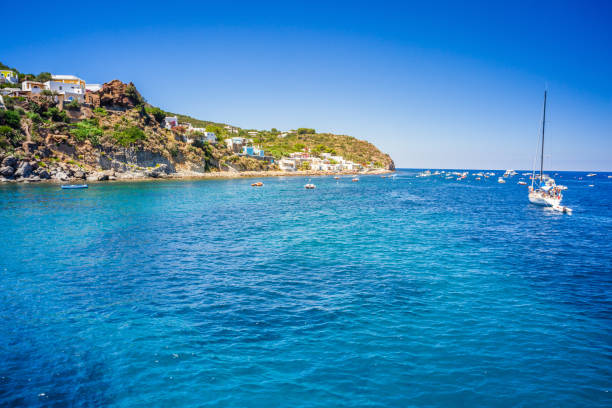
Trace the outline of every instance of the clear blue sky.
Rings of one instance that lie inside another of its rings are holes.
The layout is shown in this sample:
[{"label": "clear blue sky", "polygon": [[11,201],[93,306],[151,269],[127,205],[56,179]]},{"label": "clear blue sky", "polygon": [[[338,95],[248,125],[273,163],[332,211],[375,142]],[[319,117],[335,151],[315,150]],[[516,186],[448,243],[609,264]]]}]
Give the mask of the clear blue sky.
[{"label": "clear blue sky", "polygon": [[[337,2],[294,1],[270,2],[120,2],[116,4],[64,1],[60,18],[54,17],[51,4],[30,2],[3,22],[4,39],[0,48],[0,61],[26,72],[47,71],[58,74],[75,74],[90,82],[104,82],[115,78],[134,82],[149,102],[164,109],[253,129],[313,127],[318,130],[349,134],[372,142],[391,155],[399,167],[492,168],[531,168],[537,142],[543,90],[549,88],[549,107],[547,167],[571,170],[612,170],[612,2],[505,2],[504,6],[481,2]],[[24,7],[35,11],[24,16]]]}]

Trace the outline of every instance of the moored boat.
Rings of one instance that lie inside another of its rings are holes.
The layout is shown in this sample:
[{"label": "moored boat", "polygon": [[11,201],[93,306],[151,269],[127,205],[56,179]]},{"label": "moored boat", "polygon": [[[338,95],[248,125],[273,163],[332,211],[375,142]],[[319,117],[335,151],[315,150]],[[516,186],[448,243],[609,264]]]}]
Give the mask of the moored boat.
[{"label": "moored boat", "polygon": [[61,188],[64,189],[83,189],[88,188],[88,185],[86,184],[82,184],[84,185],[62,185]]},{"label": "moored boat", "polygon": [[[544,97],[544,102],[542,124],[542,131],[540,147],[540,170],[539,175],[535,175],[535,167],[531,178],[532,183],[529,189],[528,198],[530,203],[541,206],[552,207],[553,210],[571,214],[571,209],[565,207],[560,204],[562,199],[561,189],[556,185],[555,180],[543,173],[544,157],[545,126],[546,122],[546,109],[547,93],[545,90]],[[535,186],[536,178],[538,181],[538,187]]]}]

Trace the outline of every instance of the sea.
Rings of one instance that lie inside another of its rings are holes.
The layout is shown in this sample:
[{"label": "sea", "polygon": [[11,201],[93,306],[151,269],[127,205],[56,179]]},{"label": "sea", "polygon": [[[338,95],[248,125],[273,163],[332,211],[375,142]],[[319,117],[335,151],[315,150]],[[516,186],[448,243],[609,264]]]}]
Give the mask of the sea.
[{"label": "sea", "polygon": [[[63,190],[54,184],[0,184],[0,407],[612,407],[612,182],[611,173],[561,172],[552,175],[566,187],[563,203],[574,210],[571,216],[529,204],[526,186],[517,184],[521,174],[498,184],[496,176],[476,180],[473,169],[465,180],[441,176],[417,177],[421,170],[399,169],[394,178],[361,175],[357,183],[346,177],[179,180],[92,183],[84,190]],[[303,188],[309,180],[317,186],[313,191]],[[263,180],[262,188],[250,185]]]}]

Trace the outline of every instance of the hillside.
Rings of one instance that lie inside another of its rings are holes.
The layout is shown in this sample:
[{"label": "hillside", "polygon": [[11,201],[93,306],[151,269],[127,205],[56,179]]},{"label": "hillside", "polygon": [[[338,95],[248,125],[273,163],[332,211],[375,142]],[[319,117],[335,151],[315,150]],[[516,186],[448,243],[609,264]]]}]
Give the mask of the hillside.
[{"label": "hillside", "polygon": [[[84,103],[64,103],[49,91],[34,95],[4,96],[5,109],[0,109],[0,180],[35,181],[45,179],[65,180],[76,179],[102,180],[118,178],[189,176],[212,172],[270,171],[279,169],[274,160],[236,154],[224,142],[225,138],[247,134],[243,129],[226,129],[224,124],[169,113],[148,104],[132,84],[125,84],[116,80],[105,84],[99,92],[87,93]],[[393,168],[392,160],[369,143],[345,135],[291,133],[283,137],[277,132],[262,131],[252,140],[277,159],[289,153],[304,150],[315,156],[322,152],[332,152],[364,165],[371,163],[370,168]],[[194,127],[201,127],[216,134],[217,143],[193,139],[183,125],[170,129],[163,128],[165,116],[178,116],[180,123],[189,123]]]}]

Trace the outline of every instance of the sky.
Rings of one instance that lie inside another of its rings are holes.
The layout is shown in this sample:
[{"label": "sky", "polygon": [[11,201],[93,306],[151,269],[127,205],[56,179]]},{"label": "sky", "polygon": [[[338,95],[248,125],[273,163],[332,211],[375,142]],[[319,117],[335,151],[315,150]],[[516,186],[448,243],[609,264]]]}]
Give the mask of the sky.
[{"label": "sky", "polygon": [[207,1],[191,2],[63,2],[60,17],[50,17],[49,3],[28,2],[27,7],[38,11],[25,18],[5,19],[2,31],[11,34],[0,43],[0,61],[27,73],[74,74],[94,84],[117,79],[135,84],[149,103],[165,110],[251,129],[311,127],[320,132],[347,134],[370,141],[393,158],[396,166],[412,168],[531,169],[536,154],[544,90],[548,90],[545,163],[546,169],[612,171],[612,2],[604,1],[476,2],[317,1],[270,2]]}]

